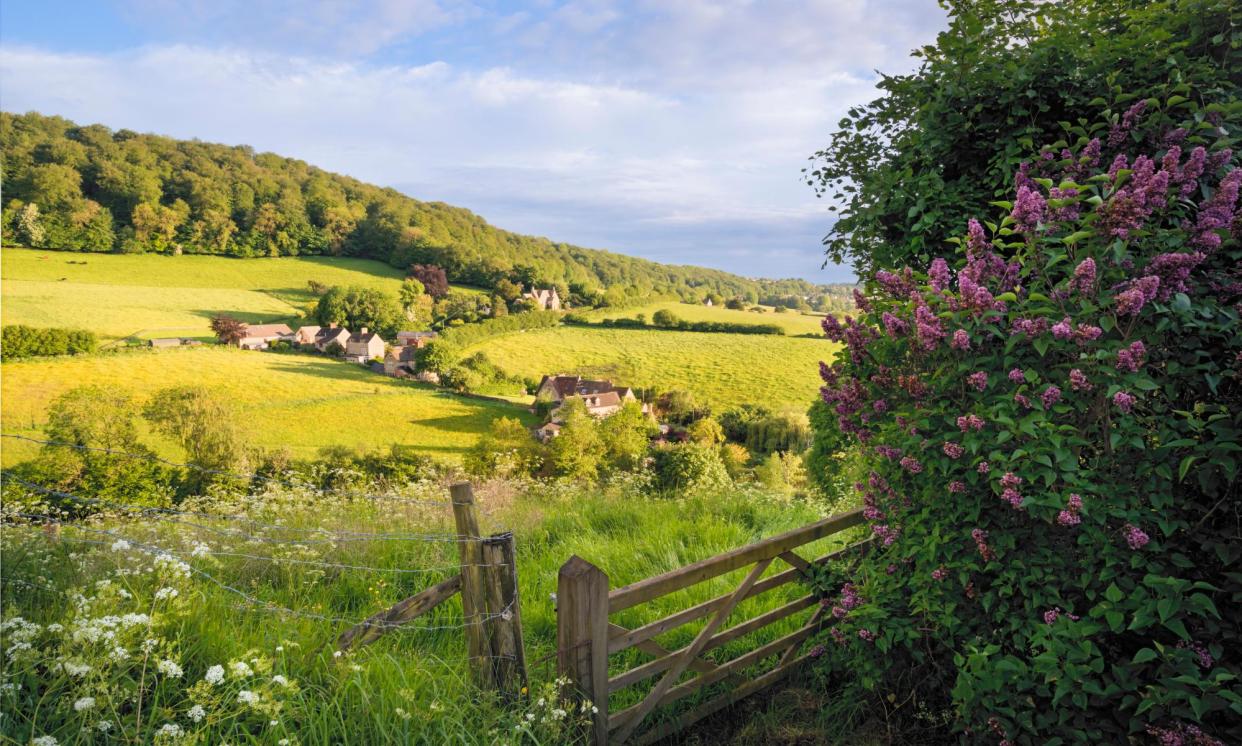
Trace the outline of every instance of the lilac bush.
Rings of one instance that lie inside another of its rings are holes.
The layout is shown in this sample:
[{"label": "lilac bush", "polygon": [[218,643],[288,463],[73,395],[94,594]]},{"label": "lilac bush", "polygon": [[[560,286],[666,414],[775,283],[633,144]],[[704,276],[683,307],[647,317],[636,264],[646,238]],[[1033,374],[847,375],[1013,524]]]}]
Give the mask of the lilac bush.
[{"label": "lilac bush", "polygon": [[827,335],[845,344],[833,363],[821,365],[823,398],[866,459],[868,470],[855,486],[877,542],[846,588],[825,588],[836,621],[822,659],[858,672],[863,683],[882,684],[900,660],[927,668],[946,692],[958,731],[981,742],[1076,742],[1221,743],[1242,741],[1242,591],[1238,454],[1242,447],[1242,217],[1237,200],[1242,174],[1231,149],[1242,111],[1237,104],[1202,106],[1181,95],[1126,101],[1097,126],[1065,124],[1066,140],[1045,148],[1016,172],[1013,202],[997,202],[997,221],[969,220],[954,257],[933,261],[925,275],[907,268],[878,272],[859,301],[859,316],[824,320]]}]

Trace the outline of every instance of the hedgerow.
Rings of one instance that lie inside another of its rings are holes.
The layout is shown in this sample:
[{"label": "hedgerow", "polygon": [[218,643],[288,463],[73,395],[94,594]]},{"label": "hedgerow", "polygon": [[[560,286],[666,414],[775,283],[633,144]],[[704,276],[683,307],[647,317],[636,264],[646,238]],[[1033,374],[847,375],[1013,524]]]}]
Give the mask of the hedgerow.
[{"label": "hedgerow", "polygon": [[1064,123],[1065,137],[1017,169],[1014,201],[993,203],[1005,211],[997,223],[971,220],[954,256],[932,260],[927,271],[879,271],[858,298],[859,318],[825,318],[825,330],[847,346],[821,371],[837,427],[865,453],[867,468],[857,484],[874,537],[874,548],[846,586],[825,589],[834,624],[822,650],[836,670],[853,670],[864,685],[883,687],[900,665],[923,667],[945,697],[958,731],[973,739],[1003,743],[1242,742],[1242,590],[1238,453],[1242,448],[1242,247],[1237,206],[1242,174],[1233,151],[1242,111],[1236,101],[1204,105],[1186,87],[1170,87],[1153,99],[1117,93],[1101,124]]}]

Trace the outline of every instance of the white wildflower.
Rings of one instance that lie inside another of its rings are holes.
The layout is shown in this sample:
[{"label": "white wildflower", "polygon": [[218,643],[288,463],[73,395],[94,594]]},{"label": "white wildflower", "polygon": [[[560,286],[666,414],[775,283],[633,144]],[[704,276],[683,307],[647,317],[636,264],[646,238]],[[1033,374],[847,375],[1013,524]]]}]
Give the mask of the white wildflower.
[{"label": "white wildflower", "polygon": [[278,741],[278,746],[288,746],[292,742],[287,738],[283,738]]},{"label": "white wildflower", "polygon": [[286,677],[282,675],[278,674],[272,677],[272,681],[278,685],[284,687],[288,686],[288,681]]},{"label": "white wildflower", "polygon": [[109,658],[117,662],[125,660],[129,658],[129,652],[123,646],[116,646],[109,654]]},{"label": "white wildflower", "polygon": [[230,670],[234,677],[241,678],[253,675],[253,671],[249,665],[242,661],[238,661],[230,663]]},{"label": "white wildflower", "polygon": [[202,721],[206,715],[205,709],[200,705],[194,705],[187,713],[188,717],[195,723]]},{"label": "white wildflower", "polygon": [[110,548],[114,551],[124,551],[132,548],[129,542],[123,539],[119,539],[112,544]]},{"label": "white wildflower", "polygon": [[268,723],[270,727],[275,727],[279,724],[277,720],[272,720]]},{"label": "white wildflower", "polygon": [[32,738],[32,746],[58,746],[59,742],[55,737],[48,735]]},{"label": "white wildflower", "polygon": [[237,698],[240,703],[250,705],[256,705],[259,701],[259,695],[249,690],[242,690],[238,692]]},{"label": "white wildflower", "polygon": [[167,659],[162,659],[157,664],[157,670],[161,673],[171,678],[181,678],[183,674],[182,668],[174,661]]},{"label": "white wildflower", "polygon": [[338,650],[333,652],[333,657],[336,658],[340,658],[342,655],[342,651]]},{"label": "white wildflower", "polygon": [[58,623],[52,623],[47,626],[47,631],[51,633],[58,633],[64,630],[62,625]]},{"label": "white wildflower", "polygon": [[63,670],[71,676],[78,677],[84,676],[92,670],[91,665],[78,663],[72,661],[68,661],[63,664]]},{"label": "white wildflower", "polygon": [[156,592],[154,597],[156,601],[174,599],[179,595],[179,591],[175,588],[169,587],[163,587]]},{"label": "white wildflower", "polygon": [[183,734],[183,730],[178,724],[172,723],[166,723],[156,731],[156,738],[164,738],[175,739],[180,738]]},{"label": "white wildflower", "polygon": [[554,719],[561,719],[565,718],[567,714],[566,710],[559,708],[555,708],[550,712]]},{"label": "white wildflower", "polygon": [[96,724],[96,728],[101,732],[105,733],[111,730],[113,726],[112,722],[108,720],[101,720]]},{"label": "white wildflower", "polygon": [[205,674],[204,679],[208,684],[213,685],[220,683],[224,680],[224,668],[220,665],[214,665],[209,667]]},{"label": "white wildflower", "polygon": [[200,557],[209,553],[211,548],[207,543],[197,542],[191,551],[191,556],[196,557]]},{"label": "white wildflower", "polygon": [[96,701],[94,697],[83,697],[76,700],[73,705],[73,709],[77,712],[80,712],[94,708]]}]

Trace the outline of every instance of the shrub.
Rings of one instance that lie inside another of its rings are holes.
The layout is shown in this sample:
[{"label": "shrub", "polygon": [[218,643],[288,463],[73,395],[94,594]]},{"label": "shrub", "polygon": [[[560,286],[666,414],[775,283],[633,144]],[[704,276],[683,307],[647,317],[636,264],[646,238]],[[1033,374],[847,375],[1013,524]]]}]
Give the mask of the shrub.
[{"label": "shrub", "polygon": [[0,332],[0,353],[7,359],[17,359],[29,357],[88,353],[97,350],[97,339],[93,333],[85,330],[58,328],[39,328],[20,325],[6,325]]},{"label": "shrub", "polygon": [[1148,737],[1166,743],[1192,726],[1234,743],[1242,737],[1242,636],[1238,460],[1242,439],[1242,338],[1237,334],[1242,290],[1236,205],[1242,177],[1229,148],[1242,116],[1236,102],[1202,107],[1177,86],[1155,99],[1119,95],[1104,124],[1066,126],[1068,138],[1018,170],[1016,198],[996,224],[971,221],[954,260],[932,262],[927,272],[878,272],[861,302],[859,319],[824,319],[829,336],[846,344],[833,363],[822,367],[824,400],[836,411],[837,426],[869,454],[870,478],[857,484],[877,543],[848,589],[831,589],[837,622],[828,656],[873,682],[892,672],[895,660],[929,664],[964,733],[1011,742],[1121,742]]},{"label": "shrub", "polygon": [[653,465],[657,488],[668,491],[687,492],[721,489],[732,483],[717,447],[694,443],[686,443],[653,450],[654,461]]}]

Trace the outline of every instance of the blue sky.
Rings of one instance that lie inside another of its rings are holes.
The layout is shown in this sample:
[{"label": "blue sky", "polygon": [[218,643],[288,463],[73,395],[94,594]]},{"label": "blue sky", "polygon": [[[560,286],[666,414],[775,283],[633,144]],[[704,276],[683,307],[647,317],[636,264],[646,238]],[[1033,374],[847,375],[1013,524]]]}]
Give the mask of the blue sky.
[{"label": "blue sky", "polygon": [[520,3],[459,0],[100,0],[89,2],[6,0],[0,4],[0,106],[9,111],[37,110],[78,121],[233,144],[246,143],[425,198],[468,207],[500,227],[668,262],[712,266],[751,276],[800,277],[823,282],[853,279],[845,267],[823,268],[819,240],[831,223],[828,211],[799,176],[808,156],[823,145],[846,108],[875,97],[876,70],[897,74],[914,68],[908,50],[931,41],[944,24],[943,13],[932,0],[825,0],[821,2],[658,0],[628,2],[535,0]]}]

